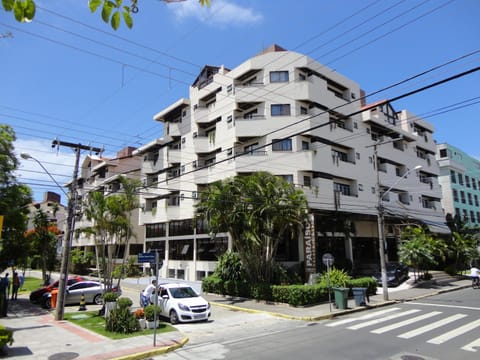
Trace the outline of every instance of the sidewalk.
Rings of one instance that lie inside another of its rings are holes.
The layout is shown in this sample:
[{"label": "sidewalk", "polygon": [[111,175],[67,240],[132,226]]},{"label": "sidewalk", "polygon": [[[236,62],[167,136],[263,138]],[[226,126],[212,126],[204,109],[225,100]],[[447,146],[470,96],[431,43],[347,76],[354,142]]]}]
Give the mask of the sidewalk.
[{"label": "sidewalk", "polygon": [[[22,294],[17,301],[9,301],[8,317],[0,319],[0,324],[14,330],[14,344],[7,347],[8,357],[14,357],[29,359],[64,360],[143,359],[179,348],[187,342],[188,338],[178,331],[161,334],[157,334],[155,348],[153,344],[153,335],[143,336],[120,340],[112,340],[86,330],[66,321],[54,321],[53,313],[29,303],[28,294]],[[380,288],[378,294],[370,297],[367,306],[356,307],[353,299],[348,299],[348,310],[338,310],[334,308],[333,304],[325,303],[313,306],[303,307],[294,307],[283,304],[275,304],[246,299],[226,297],[210,294],[201,294],[215,306],[222,306],[237,310],[252,312],[266,312],[274,316],[311,321],[329,318],[356,311],[360,311],[401,301],[409,301],[444,292],[451,291],[471,286],[470,280],[453,280],[438,285],[433,282],[426,282],[422,285],[413,287],[408,282],[395,289],[389,289],[389,301],[385,302]],[[122,287],[126,288],[141,289],[149,280],[145,278],[139,279],[125,279],[122,283]],[[67,307],[66,311],[78,311],[77,307]],[[89,305],[88,310],[94,310],[93,306]]]}]

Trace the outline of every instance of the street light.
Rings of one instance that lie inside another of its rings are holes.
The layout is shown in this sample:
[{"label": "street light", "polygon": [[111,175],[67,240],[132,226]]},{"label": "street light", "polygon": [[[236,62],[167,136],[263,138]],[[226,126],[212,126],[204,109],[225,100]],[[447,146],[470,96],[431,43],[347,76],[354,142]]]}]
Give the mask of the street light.
[{"label": "street light", "polygon": [[26,153],[22,153],[21,156],[24,159],[31,159],[38,163],[42,168],[62,191],[66,196],[68,201],[67,232],[63,238],[62,249],[62,253],[60,275],[58,291],[58,296],[55,316],[56,320],[63,320],[65,301],[65,294],[68,276],[68,272],[70,252],[71,245],[73,240],[75,222],[74,211],[76,198],[72,194],[76,193],[75,185],[76,183],[76,173],[78,170],[78,155],[77,157],[76,166],[74,172],[74,184],[70,191],[70,197],[65,191],[63,187],[58,183],[47,169],[43,165],[39,160]]},{"label": "street light", "polygon": [[29,154],[27,153],[21,153],[21,158],[22,158],[26,160],[30,160],[29,159],[33,160],[39,164],[45,172],[53,181],[61,190],[64,193],[68,201],[68,195],[64,189],[56,180],[51,174],[44,166],[41,162]]},{"label": "street light", "polygon": [[381,269],[382,289],[384,302],[389,300],[388,291],[388,284],[386,264],[385,253],[385,239],[384,218],[384,214],[383,199],[394,187],[397,183],[406,178],[408,174],[414,171],[419,170],[423,166],[418,165],[404,173],[398,180],[384,192],[382,193],[380,188],[380,184],[377,151],[376,146],[374,148],[376,164],[377,186],[378,201],[377,210],[378,210],[377,219],[379,241],[379,245],[380,265]]}]

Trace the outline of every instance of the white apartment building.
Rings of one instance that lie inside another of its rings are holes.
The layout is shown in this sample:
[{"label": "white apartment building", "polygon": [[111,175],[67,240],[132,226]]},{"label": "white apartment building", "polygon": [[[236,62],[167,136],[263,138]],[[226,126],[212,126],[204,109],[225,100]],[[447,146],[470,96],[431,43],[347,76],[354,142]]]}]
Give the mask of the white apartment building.
[{"label": "white apartment building", "polygon": [[437,144],[437,158],[440,168],[440,172],[439,181],[443,192],[442,201],[442,206],[446,214],[459,217],[465,224],[471,227],[480,227],[480,161],[470,156],[466,153],[453,145],[447,143]]},{"label": "white apartment building", "polygon": [[[146,250],[157,249],[164,263],[160,276],[198,281],[215,269],[217,256],[232,246],[227,234],[218,234],[213,240],[203,223],[193,221],[198,194],[210,183],[229,177],[261,171],[267,171],[280,176],[304,190],[309,203],[313,239],[302,238],[286,241],[278,250],[277,259],[288,265],[299,265],[309,258],[308,271],[313,272],[322,266],[321,256],[326,252],[333,253],[337,265],[351,265],[358,269],[363,264],[378,264],[377,204],[378,199],[374,144],[377,150],[379,187],[384,195],[382,200],[385,210],[388,257],[396,261],[396,245],[402,225],[415,223],[440,224],[445,220],[440,204],[441,194],[437,179],[439,170],[434,157],[436,149],[431,124],[405,111],[397,112],[388,103],[366,106],[358,84],[302,54],[287,51],[275,45],[231,70],[224,67],[205,66],[189,90],[189,97],[180,99],[155,115],[153,119],[164,124],[164,135],[137,149],[134,154],[143,155],[142,174],[146,188],[141,197],[142,210],[139,221],[145,228]],[[420,171],[412,170],[421,165]]]},{"label": "white apartment building", "polygon": [[[89,193],[93,191],[100,191],[106,196],[116,194],[122,191],[122,186],[119,178],[122,176],[133,179],[140,179],[141,158],[131,155],[135,148],[127,147],[117,153],[115,158],[108,158],[96,155],[87,155],[80,165],[79,174],[77,181],[78,205],[75,212],[81,216],[77,216],[75,222],[75,235],[72,242],[72,248],[80,248],[84,251],[89,251],[95,253],[95,240],[93,236],[88,236],[85,232],[78,231],[93,225],[81,212],[81,202],[86,199]],[[143,228],[138,225],[138,214],[140,210],[138,209],[132,211],[132,233],[128,241],[129,246],[120,245],[118,255],[115,261],[120,261],[127,252],[127,257],[139,254],[144,251],[144,233]]]}]

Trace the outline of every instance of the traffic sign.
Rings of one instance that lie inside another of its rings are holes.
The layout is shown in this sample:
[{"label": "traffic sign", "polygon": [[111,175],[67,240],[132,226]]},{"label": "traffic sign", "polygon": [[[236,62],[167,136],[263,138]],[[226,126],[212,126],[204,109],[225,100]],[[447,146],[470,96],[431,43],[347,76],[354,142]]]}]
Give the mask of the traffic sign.
[{"label": "traffic sign", "polygon": [[146,253],[139,253],[138,256],[138,263],[155,263],[155,252],[150,252]]},{"label": "traffic sign", "polygon": [[334,262],[334,258],[332,254],[328,253],[324,253],[322,257],[322,261],[325,266],[332,266]]}]

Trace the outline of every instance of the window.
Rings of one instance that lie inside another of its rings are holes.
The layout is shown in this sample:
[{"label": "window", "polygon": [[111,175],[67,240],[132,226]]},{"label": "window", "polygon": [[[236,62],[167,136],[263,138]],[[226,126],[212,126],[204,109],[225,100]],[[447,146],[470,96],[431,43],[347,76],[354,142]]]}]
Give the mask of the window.
[{"label": "window", "polygon": [[458,195],[458,191],[455,189],[453,189],[453,198],[454,202],[458,202],[459,200]]},{"label": "window", "polygon": [[283,179],[288,183],[293,184],[293,175],[279,175],[279,177]]},{"label": "window", "polygon": [[231,94],[232,92],[233,87],[231,83],[230,85],[227,86],[227,94]]},{"label": "window", "polygon": [[310,187],[311,185],[311,177],[309,176],[304,176],[303,179],[304,186]]},{"label": "window", "polygon": [[271,107],[271,116],[289,116],[290,114],[290,104],[272,104]]},{"label": "window", "polygon": [[466,202],[465,195],[464,191],[460,191],[461,202],[465,204]]},{"label": "window", "polygon": [[470,220],[471,222],[475,222],[475,216],[474,211],[470,211]]},{"label": "window", "polygon": [[229,148],[228,150],[227,148],[227,156],[231,156],[233,153],[233,148]]},{"label": "window", "polygon": [[338,183],[334,183],[334,191],[337,192],[338,192],[346,196],[350,196],[351,194],[350,190],[350,186],[346,184]]},{"label": "window", "polygon": [[308,109],[305,107],[301,106],[300,109],[300,114],[303,115],[307,115],[308,113]]},{"label": "window", "polygon": [[227,251],[228,247],[228,237],[219,237],[214,239],[209,238],[203,239],[197,239],[197,250],[196,259],[202,261],[217,261],[220,255]]},{"label": "window", "polygon": [[455,171],[451,170],[450,173],[451,182],[454,183],[458,182],[456,180],[456,175]]},{"label": "window", "polygon": [[470,178],[469,176],[465,176],[465,180],[466,186],[470,188]]},{"label": "window", "polygon": [[161,237],[166,236],[166,223],[154,223],[152,224],[145,224],[146,230],[146,238]]},{"label": "window", "polygon": [[270,81],[271,83],[282,82],[288,82],[289,80],[289,75],[288,71],[271,71],[270,74]]},{"label": "window", "polygon": [[467,193],[468,200],[468,204],[471,205],[473,205],[472,195],[471,193]]},{"label": "window", "polygon": [[227,115],[227,123],[231,123],[233,119],[232,116],[233,115],[229,115],[228,117]]},{"label": "window", "polygon": [[332,149],[332,156],[334,160],[338,159],[338,160],[346,162],[348,162],[348,154],[334,149]]},{"label": "window", "polygon": [[244,148],[244,152],[247,153],[253,154],[255,151],[255,150],[259,145],[258,141],[257,143],[254,143],[250,145],[245,146]]},{"label": "window", "polygon": [[474,190],[477,190],[477,180],[473,178],[472,179],[472,186]]},{"label": "window", "polygon": [[477,217],[477,222],[480,223],[480,212],[478,212],[476,213]]},{"label": "window", "polygon": [[189,239],[185,240],[169,240],[169,259],[174,260],[193,260],[193,239]]},{"label": "window", "polygon": [[460,185],[464,185],[463,176],[460,172],[458,175],[458,181]]},{"label": "window", "polygon": [[310,148],[310,143],[306,141],[302,141],[302,150],[309,150]]},{"label": "window", "polygon": [[479,200],[477,195],[475,193],[474,198],[474,202],[476,207],[477,206],[478,208],[479,204]]},{"label": "window", "polygon": [[169,236],[189,235],[193,234],[193,223],[192,219],[185,219],[187,220],[170,221],[168,225],[169,227]]},{"label": "window", "polygon": [[290,139],[285,139],[281,140],[275,139],[277,140],[273,140],[272,147],[272,151],[292,151],[292,140]]}]

